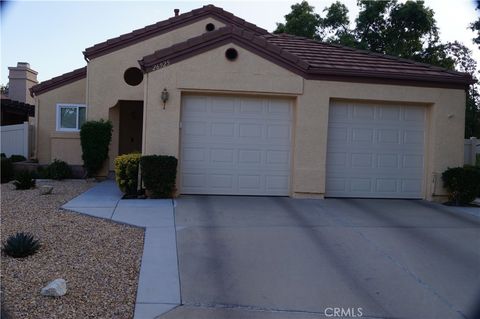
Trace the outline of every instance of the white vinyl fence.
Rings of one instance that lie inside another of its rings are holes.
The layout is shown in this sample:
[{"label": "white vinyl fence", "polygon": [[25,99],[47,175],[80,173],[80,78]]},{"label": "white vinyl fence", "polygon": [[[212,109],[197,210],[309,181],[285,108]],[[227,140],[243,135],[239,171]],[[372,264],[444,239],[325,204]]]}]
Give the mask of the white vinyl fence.
[{"label": "white vinyl fence", "polygon": [[25,122],[22,124],[3,126],[1,126],[0,135],[1,133],[1,143],[0,148],[2,153],[4,153],[8,157],[12,155],[22,155],[28,159],[30,154],[31,145],[30,130],[29,122]]},{"label": "white vinyl fence", "polygon": [[476,137],[472,137],[469,139],[465,139],[464,146],[464,163],[467,164],[471,165],[475,165],[476,161],[476,155],[480,153],[480,139],[474,138]]}]

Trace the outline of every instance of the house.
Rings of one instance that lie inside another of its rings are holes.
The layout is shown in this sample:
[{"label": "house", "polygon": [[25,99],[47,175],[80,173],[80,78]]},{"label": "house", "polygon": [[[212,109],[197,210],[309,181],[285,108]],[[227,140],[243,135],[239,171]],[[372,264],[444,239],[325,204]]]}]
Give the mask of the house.
[{"label": "house", "polygon": [[178,191],[184,194],[284,195],[296,197],[320,198],[325,197],[420,198],[432,200],[445,194],[439,176],[446,168],[463,165],[463,146],[465,91],[473,81],[469,75],[411,61],[283,34],[275,35],[215,6],[209,5],[174,17],[90,47],[83,52],[87,66],[41,83],[31,89],[37,110],[36,125],[37,130],[36,155],[40,163],[48,163],[57,157],[73,165],[82,165],[78,128],[86,120],[110,119],[114,127],[108,164],[111,171],[116,155],[137,151],[147,154],[173,155],[179,158]]}]

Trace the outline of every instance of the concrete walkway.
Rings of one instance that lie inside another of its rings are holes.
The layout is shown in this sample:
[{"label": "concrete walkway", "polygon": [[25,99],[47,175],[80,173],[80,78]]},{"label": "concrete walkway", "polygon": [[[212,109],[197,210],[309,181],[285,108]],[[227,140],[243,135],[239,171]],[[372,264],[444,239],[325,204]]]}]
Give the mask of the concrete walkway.
[{"label": "concrete walkway", "polygon": [[109,180],[99,184],[65,204],[62,208],[84,214],[145,228],[144,248],[140,272],[135,309],[134,319],[152,319],[174,308],[180,304],[180,288],[176,244],[174,214],[173,201],[168,199],[164,200],[121,200],[122,194],[116,185],[114,181]]}]

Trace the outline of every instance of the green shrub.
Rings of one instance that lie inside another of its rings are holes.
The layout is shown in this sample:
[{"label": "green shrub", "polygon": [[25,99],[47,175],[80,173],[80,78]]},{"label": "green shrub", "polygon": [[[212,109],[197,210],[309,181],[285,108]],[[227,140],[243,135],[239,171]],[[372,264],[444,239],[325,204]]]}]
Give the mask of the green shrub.
[{"label": "green shrub", "polygon": [[140,160],[141,172],[142,179],[149,196],[153,198],[167,198],[172,197],[176,189],[175,187],[177,168],[177,159],[172,156],[151,155],[147,156],[142,156]]},{"label": "green shrub", "polygon": [[67,179],[65,178],[70,178],[72,173],[70,167],[66,162],[56,159],[44,169],[45,171],[44,175],[48,176],[43,178],[48,178],[58,180]]},{"label": "green shrub", "polygon": [[10,159],[13,162],[17,162],[26,161],[27,159],[22,155],[12,155],[11,154]]},{"label": "green shrub", "polygon": [[49,176],[48,167],[42,166],[38,166],[36,172],[37,178],[42,179],[47,179],[51,178]]},{"label": "green shrub", "polygon": [[22,170],[24,171],[19,171],[15,176],[14,184],[17,190],[23,190],[30,189],[34,187],[35,187],[36,182],[34,178],[34,173],[27,170]]},{"label": "green shrub", "polygon": [[476,154],[476,162],[475,166],[480,168],[480,153],[478,154]]},{"label": "green shrub", "polygon": [[5,157],[1,157],[1,183],[6,183],[12,180],[12,179],[14,175],[13,165],[11,160]]},{"label": "green shrub", "polygon": [[1,154],[0,152],[0,157],[2,158],[6,158],[6,154],[2,152]]},{"label": "green shrub", "polygon": [[89,176],[94,176],[102,167],[105,161],[108,157],[109,146],[112,136],[112,125],[110,121],[99,120],[101,121],[88,121],[83,124],[80,130],[80,135],[82,151],[82,157],[86,171]]},{"label": "green shrub", "polygon": [[23,258],[33,254],[37,252],[40,247],[39,241],[35,239],[31,234],[21,232],[21,233],[16,232],[16,235],[9,236],[6,241],[3,245],[2,249],[4,253],[12,257],[17,258]]},{"label": "green shrub", "polygon": [[443,183],[449,194],[449,199],[457,205],[466,205],[473,201],[480,193],[480,169],[470,166],[450,168],[443,172],[442,177]]},{"label": "green shrub", "polygon": [[141,154],[137,153],[132,153],[118,156],[115,160],[115,175],[117,184],[122,192],[128,195],[133,195],[137,194],[138,180],[139,163],[140,163]]}]

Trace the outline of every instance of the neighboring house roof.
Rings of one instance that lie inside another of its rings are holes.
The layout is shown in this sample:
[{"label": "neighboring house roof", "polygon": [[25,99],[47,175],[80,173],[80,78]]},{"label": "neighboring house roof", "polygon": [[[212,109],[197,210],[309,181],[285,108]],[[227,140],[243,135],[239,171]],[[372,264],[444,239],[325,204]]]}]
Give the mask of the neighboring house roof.
[{"label": "neighboring house roof", "polygon": [[28,117],[29,116],[34,117],[35,115],[35,106],[27,103],[19,102],[21,101],[12,100],[3,94],[1,96],[0,103],[2,110],[2,112],[6,112],[24,116]]},{"label": "neighboring house roof", "polygon": [[86,77],[86,67],[83,67],[53,78],[49,80],[42,82],[30,88],[30,93],[32,96],[41,94],[45,92],[62,86],[73,82],[77,81]]},{"label": "neighboring house roof", "polygon": [[268,34],[268,31],[244,20],[220,8],[209,5],[191,11],[145,27],[106,41],[85,49],[84,56],[89,59],[97,57],[106,54],[159,35],[200,20],[208,16],[213,17],[228,25],[233,25],[258,34]]},{"label": "neighboring house roof", "polygon": [[232,26],[229,26],[198,36],[146,56],[139,62],[146,73],[157,69],[166,62],[172,64],[192,56],[231,42],[250,50],[259,55],[308,79],[379,83],[416,85],[425,86],[462,88],[475,82],[469,74],[449,70],[408,60],[341,46],[329,44],[294,36],[266,34],[260,35]]}]

